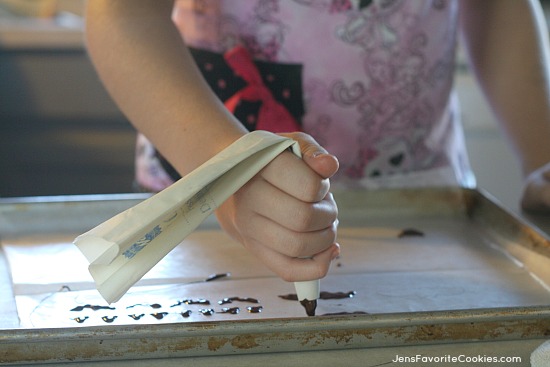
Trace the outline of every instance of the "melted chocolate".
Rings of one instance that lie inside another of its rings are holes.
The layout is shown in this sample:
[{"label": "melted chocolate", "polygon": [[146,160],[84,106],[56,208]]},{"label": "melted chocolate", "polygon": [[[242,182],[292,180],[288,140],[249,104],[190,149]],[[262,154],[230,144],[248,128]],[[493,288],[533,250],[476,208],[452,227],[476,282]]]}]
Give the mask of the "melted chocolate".
[{"label": "melted chocolate", "polygon": [[253,303],[259,303],[259,301],[257,299],[249,297],[241,298],[243,297],[227,297],[229,298],[225,298],[219,301],[218,302],[219,305],[229,304],[235,301]]},{"label": "melted chocolate", "polygon": [[320,299],[326,300],[331,299],[337,299],[352,298],[356,295],[356,291],[340,292],[329,292],[323,291],[321,292],[320,293]]},{"label": "melted chocolate", "polygon": [[210,316],[214,314],[216,312],[212,309],[200,309],[199,312],[203,314],[205,316]]},{"label": "melted chocolate", "polygon": [[182,317],[186,318],[190,317],[192,312],[190,311],[192,310],[187,310],[185,311],[180,313]]},{"label": "melted chocolate", "polygon": [[[320,293],[319,299],[327,300],[330,299],[339,299],[350,298],[354,297],[356,293],[355,291],[343,292],[330,292],[324,291]],[[305,309],[308,316],[314,316],[317,305],[317,300],[309,300],[305,299],[300,301],[300,302]],[[285,295],[279,295],[279,298],[287,300],[297,301],[298,299],[297,294],[287,294]]]},{"label": "melted chocolate", "polygon": [[130,314],[132,315],[127,315],[130,317],[135,320],[137,320],[141,319],[144,315],[144,314],[137,315],[135,314]]},{"label": "melted chocolate", "polygon": [[262,312],[263,308],[262,306],[248,306],[247,309],[248,312],[251,313],[258,313]]},{"label": "melted chocolate", "polygon": [[88,304],[83,306],[78,306],[70,310],[71,311],[81,311],[87,308],[92,310],[95,311],[103,309],[115,310],[115,308],[113,307],[106,306],[92,305]]},{"label": "melted chocolate", "polygon": [[221,313],[238,314],[240,312],[240,308],[238,307],[233,307],[227,308],[222,308]]},{"label": "melted chocolate", "polygon": [[102,320],[107,323],[111,323],[119,316],[114,316],[110,317],[106,316],[104,316],[103,315]]},{"label": "melted chocolate", "polygon": [[[221,305],[228,304],[235,302],[243,302],[259,304],[259,300],[251,297],[241,297],[236,296],[224,298],[217,303]],[[184,299],[169,307],[174,307],[182,305],[211,305],[210,301],[205,299]],[[94,311],[102,309],[115,310],[115,307],[90,305],[77,306],[70,311],[81,311],[87,308],[94,310]],[[224,307],[217,313],[224,313],[236,315],[240,313],[240,307]],[[161,304],[155,303],[151,304],[136,304],[125,307],[127,310],[138,306],[149,307],[154,309],[158,309],[162,308]],[[246,308],[249,313],[261,313],[264,308],[260,305],[257,306],[250,306]],[[198,311],[205,316],[209,316],[213,315],[217,312],[211,308],[201,309]],[[158,320],[162,319],[170,313],[167,312],[157,312],[149,314]],[[119,316],[103,316],[102,320],[107,323],[111,323]],[[228,273],[212,275],[209,279],[212,280],[222,278],[230,275]],[[136,321],[141,319],[145,314],[128,314],[129,317]],[[191,316],[192,312],[191,310],[185,310],[179,313],[183,318],[187,318]],[[89,316],[73,318],[72,320],[82,324]],[[288,297],[292,297],[292,295],[288,295]],[[293,299],[296,299],[295,294]]]},{"label": "melted chocolate", "polygon": [[[327,300],[330,299],[339,299],[350,298],[355,297],[356,293],[355,291],[341,292],[333,292],[321,291],[319,299]],[[279,295],[278,297],[282,299],[289,300],[297,301],[298,299],[297,295],[295,294],[287,294],[285,295]]]},{"label": "melted chocolate", "polygon": [[167,314],[168,316],[168,312],[161,312],[157,313],[152,313],[151,316],[153,316],[155,318],[159,320],[163,319]]},{"label": "melted chocolate", "polygon": [[228,277],[232,274],[229,273],[218,273],[220,274],[215,274],[211,275],[207,278],[204,280],[207,282],[223,278]]},{"label": "melted chocolate", "polygon": [[136,304],[129,306],[126,307],[126,309],[128,309],[140,306],[149,307],[150,307],[154,309],[158,309],[162,307],[160,304],[156,303],[152,304]]},{"label": "melted chocolate", "polygon": [[307,316],[315,316],[315,312],[317,305],[317,300],[311,300],[305,299],[300,301],[301,305],[305,308]]},{"label": "melted chocolate", "polygon": [[189,299],[179,300],[176,304],[170,306],[170,307],[174,307],[182,305],[182,304],[191,305],[197,304],[202,305],[210,305],[210,301],[209,300],[201,299],[195,300]]},{"label": "melted chocolate", "polygon": [[398,238],[409,237],[415,237],[413,236],[419,237],[423,237],[424,235],[425,234],[421,231],[417,229],[411,228],[404,228],[397,236]]},{"label": "melted chocolate", "polygon": [[279,295],[278,297],[283,299],[288,300],[298,301],[298,298],[296,294],[289,294],[285,295]]}]

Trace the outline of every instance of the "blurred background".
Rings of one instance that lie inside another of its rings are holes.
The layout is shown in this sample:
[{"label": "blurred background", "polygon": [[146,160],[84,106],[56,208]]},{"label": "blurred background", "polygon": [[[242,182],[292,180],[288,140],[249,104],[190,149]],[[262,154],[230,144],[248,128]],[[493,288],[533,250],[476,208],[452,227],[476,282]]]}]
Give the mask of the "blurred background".
[{"label": "blurred background", "polygon": [[0,0],[0,197],[132,192],[135,131],[113,103],[101,84],[85,52],[83,41],[83,20],[84,0]]},{"label": "blurred background", "polygon": [[[83,43],[83,14],[84,0],[0,0],[0,197],[82,194],[122,193],[132,191],[135,131],[110,99],[98,79],[86,54]],[[477,176],[478,186],[488,191],[510,209],[515,211],[521,188],[521,179],[515,158],[499,130],[466,65],[464,55],[459,51],[457,66],[457,87],[462,102],[463,118],[471,161]],[[550,2],[542,1],[545,7]]]}]

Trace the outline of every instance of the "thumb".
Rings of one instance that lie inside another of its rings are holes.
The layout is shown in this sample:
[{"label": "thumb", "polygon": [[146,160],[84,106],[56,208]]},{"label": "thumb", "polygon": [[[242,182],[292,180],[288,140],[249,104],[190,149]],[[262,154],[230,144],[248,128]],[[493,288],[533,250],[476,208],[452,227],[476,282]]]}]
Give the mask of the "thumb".
[{"label": "thumb", "polygon": [[294,133],[281,133],[280,135],[293,139],[299,143],[303,161],[320,176],[325,179],[333,176],[338,171],[339,165],[338,159],[324,148],[320,144],[316,142],[314,138],[307,134],[299,132]]}]

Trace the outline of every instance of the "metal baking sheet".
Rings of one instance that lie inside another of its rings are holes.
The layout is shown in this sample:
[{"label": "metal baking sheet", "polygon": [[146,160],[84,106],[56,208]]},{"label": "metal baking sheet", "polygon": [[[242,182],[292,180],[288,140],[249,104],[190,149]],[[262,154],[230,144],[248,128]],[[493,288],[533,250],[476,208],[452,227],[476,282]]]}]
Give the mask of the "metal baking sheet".
[{"label": "metal baking sheet", "polygon": [[[322,282],[322,289],[333,291],[355,291],[354,298],[319,301],[318,316],[307,318],[298,306],[276,296],[292,292],[292,286],[272,276],[220,232],[214,220],[206,222],[187,243],[182,243],[126,300],[126,307],[140,302],[140,293],[158,297],[170,316],[161,321],[150,318],[137,321],[120,317],[108,325],[101,321],[92,324],[92,317],[101,315],[88,310],[89,320],[80,325],[69,317],[54,319],[50,315],[68,313],[73,304],[97,304],[94,292],[86,281],[75,280],[70,292],[57,292],[47,286],[64,284],[53,281],[38,285],[14,271],[8,273],[5,255],[0,260],[0,363],[28,363],[178,357],[397,346],[475,341],[494,341],[547,338],[550,334],[550,241],[537,227],[504,210],[482,191],[464,189],[417,189],[413,190],[386,190],[334,193],[340,208],[339,240],[343,255],[334,262],[330,274]],[[138,195],[0,199],[0,242],[21,246],[62,243],[145,198]],[[173,300],[163,298],[172,292],[180,299],[204,296],[219,308],[215,301],[231,296],[259,296],[264,311],[254,314],[243,311],[237,316],[216,313],[212,318],[198,313],[199,306],[185,306],[194,310],[192,318],[174,318],[169,308]],[[18,301],[25,297],[38,299],[29,322]],[[231,270],[231,277],[206,284],[200,281],[205,275]],[[404,229],[415,229],[417,235],[399,237]],[[176,266],[190,257],[187,266]],[[59,304],[67,306],[59,312]]]}]

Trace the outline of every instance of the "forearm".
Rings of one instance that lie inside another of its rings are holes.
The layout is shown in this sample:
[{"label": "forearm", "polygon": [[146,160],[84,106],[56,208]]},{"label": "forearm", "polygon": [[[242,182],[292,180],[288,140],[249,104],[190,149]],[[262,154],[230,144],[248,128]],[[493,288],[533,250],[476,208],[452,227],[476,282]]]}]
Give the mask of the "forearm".
[{"label": "forearm", "polygon": [[524,174],[528,174],[537,168],[550,161],[550,81],[548,70],[549,62],[547,32],[538,3],[534,1],[512,0],[461,0],[461,24],[466,47],[469,54],[473,69],[490,104],[517,154]]},{"label": "forearm", "polygon": [[89,54],[105,86],[117,104],[136,128],[146,135],[181,174],[186,174],[235,140],[246,132],[211,91],[202,78],[181,37],[171,21],[173,0],[92,0],[88,2],[87,13],[86,40]]}]

